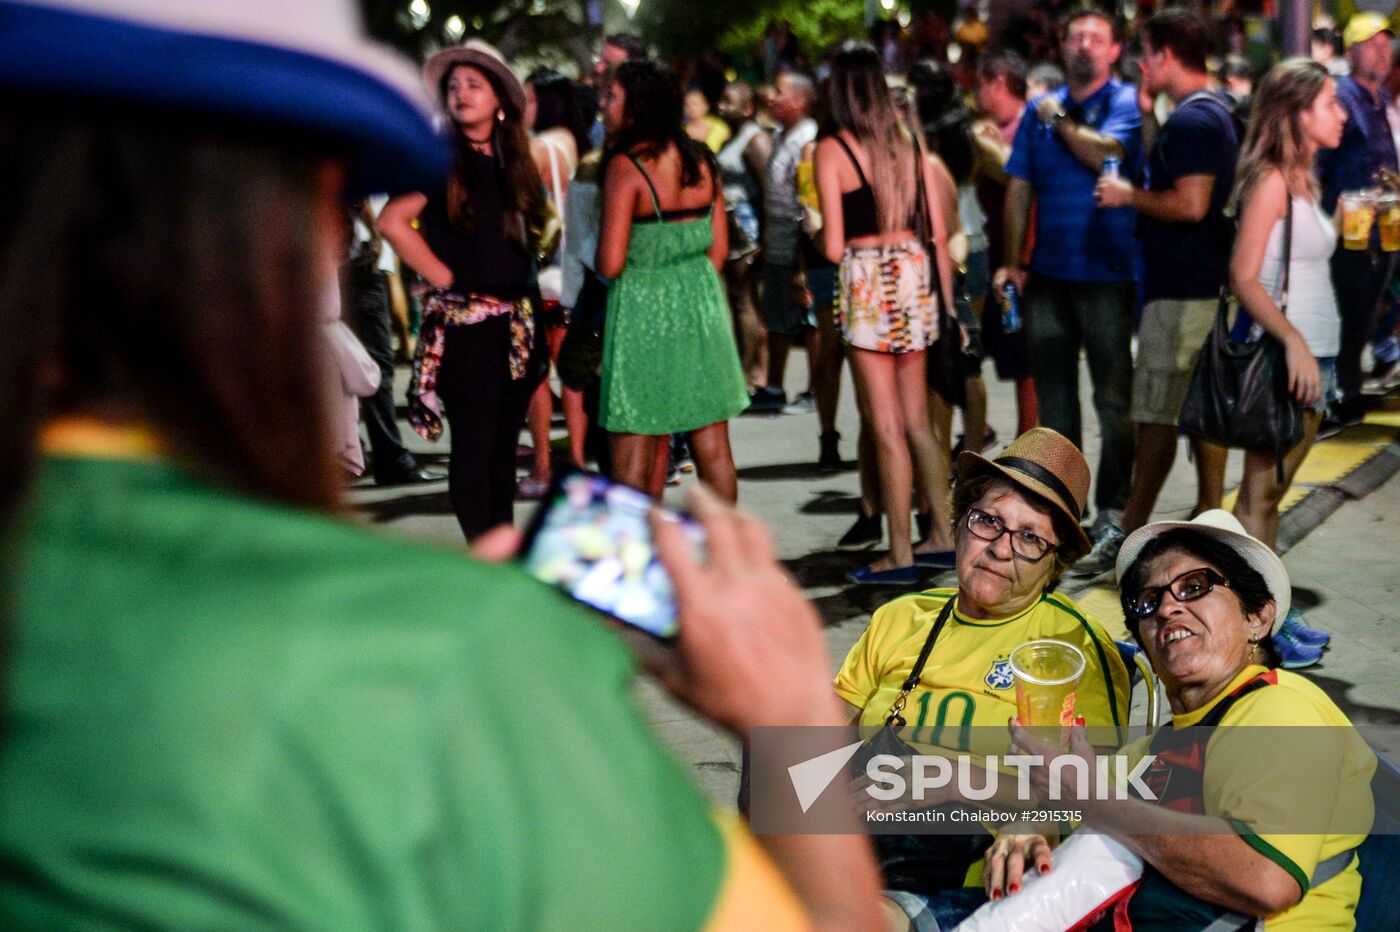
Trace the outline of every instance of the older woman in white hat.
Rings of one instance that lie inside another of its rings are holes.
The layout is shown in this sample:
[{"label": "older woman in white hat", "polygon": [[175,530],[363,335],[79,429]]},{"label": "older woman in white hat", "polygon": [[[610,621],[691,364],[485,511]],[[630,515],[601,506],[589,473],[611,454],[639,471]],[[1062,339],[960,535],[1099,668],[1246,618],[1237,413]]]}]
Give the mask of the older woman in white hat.
[{"label": "older woman in white hat", "polygon": [[[613,630],[518,570],[377,536],[335,516],[337,487],[313,349],[320,270],[338,253],[346,176],[361,191],[428,184],[443,176],[443,151],[413,73],[361,39],[349,1],[0,2],[0,389],[0,641],[0,928],[543,929],[867,927],[876,908],[877,872],[860,836],[754,839],[734,817],[715,812],[645,726],[632,697],[633,662]],[[699,565],[679,527],[657,530],[683,608],[672,690],[739,735],[772,721],[840,725],[816,613],[779,571],[765,534],[709,497],[696,510],[709,529],[709,562]],[[486,90],[461,87],[460,112],[479,113]]]},{"label": "older woman in white hat", "polygon": [[[1123,750],[1129,764],[1155,754],[1141,779],[1157,799],[1100,799],[1097,792],[1084,796],[1071,780],[1056,781],[1057,797],[1083,812],[1084,825],[1115,836],[1146,863],[1141,884],[1119,908],[1136,928],[1241,928],[1264,919],[1269,929],[1349,928],[1361,888],[1354,850],[1364,839],[1374,813],[1370,785],[1376,759],[1340,709],[1309,679],[1279,668],[1269,637],[1288,610],[1291,589],[1284,564],[1269,547],[1247,534],[1232,514],[1212,509],[1193,520],[1152,523],[1127,537],[1117,562],[1126,620],[1164,686],[1173,715],[1171,724]],[[1051,870],[1052,854],[1044,839],[1035,837],[1013,861],[1011,844],[994,846],[986,877],[989,889],[1011,888],[1033,864],[1041,874]],[[1058,754],[1016,725],[1011,731],[1018,748],[1044,756],[1047,766],[1032,770],[1032,783],[1044,797],[1050,793],[1049,764]],[[1093,754],[1079,732],[1069,752],[1088,758]]]}]

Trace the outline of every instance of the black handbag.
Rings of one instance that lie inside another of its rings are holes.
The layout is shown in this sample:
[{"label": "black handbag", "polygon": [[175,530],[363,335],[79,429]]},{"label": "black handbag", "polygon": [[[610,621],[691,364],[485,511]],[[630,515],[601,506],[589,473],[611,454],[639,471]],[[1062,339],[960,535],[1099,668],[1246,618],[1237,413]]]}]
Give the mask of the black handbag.
[{"label": "black handbag", "polygon": [[[1180,416],[1180,427],[1187,433],[1224,447],[1274,452],[1278,479],[1282,483],[1284,455],[1302,439],[1304,428],[1302,405],[1289,390],[1286,352],[1281,342],[1266,332],[1259,341],[1232,341],[1228,321],[1228,288],[1222,284],[1216,322],[1201,351]],[[1285,220],[1279,308],[1287,316],[1293,210],[1290,195]]]},{"label": "black handbag", "polygon": [[[991,837],[985,832],[958,835],[878,834],[872,837],[886,888],[931,895],[940,891],[962,888],[968,869],[984,854]],[[864,775],[870,758],[879,755],[912,757],[917,751],[900,737],[899,732],[907,723],[901,714],[909,695],[916,686],[936,640],[952,612],[956,594],[948,599],[939,614],[910,674],[906,679],[882,726],[853,757],[850,772],[853,779]],[[957,802],[932,807],[946,814],[956,810],[968,812],[969,808]],[[958,820],[975,827],[978,823],[972,820]],[[956,821],[945,817],[944,822]]]},{"label": "black handbag", "polygon": [[569,388],[582,391],[598,381],[601,372],[608,287],[592,270],[584,269],[584,281],[571,312],[565,336],[561,345],[556,365],[562,383]]},{"label": "black handbag", "polygon": [[951,405],[960,406],[965,403],[966,380],[969,375],[966,348],[968,342],[967,335],[954,307],[947,307],[942,292],[937,249],[924,181],[924,157],[917,133],[914,139],[916,160],[917,236],[926,249],[930,265],[930,288],[939,308],[939,338],[927,353],[926,361],[928,385]]}]

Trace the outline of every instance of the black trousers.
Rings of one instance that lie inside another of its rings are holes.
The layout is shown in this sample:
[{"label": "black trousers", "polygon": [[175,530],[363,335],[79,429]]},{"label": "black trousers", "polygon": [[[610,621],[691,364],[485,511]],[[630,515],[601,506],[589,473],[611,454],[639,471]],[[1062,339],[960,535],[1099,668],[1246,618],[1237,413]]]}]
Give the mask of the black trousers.
[{"label": "black trousers", "polygon": [[1345,400],[1351,401],[1359,396],[1362,382],[1361,360],[1364,347],[1374,328],[1382,297],[1394,266],[1393,255],[1370,251],[1348,250],[1339,242],[1331,261],[1332,278],[1337,300],[1340,319],[1340,346],[1336,360],[1338,384]]},{"label": "black trousers", "polygon": [[372,468],[376,479],[383,480],[416,467],[415,460],[404,446],[395,416],[394,385],[394,360],[388,289],[384,273],[376,269],[350,266],[342,277],[342,305],[344,318],[379,368],[381,378],[379,390],[372,396],[361,400],[360,409],[372,454]]},{"label": "black trousers", "polygon": [[532,394],[541,377],[537,366],[528,367],[532,374],[515,381],[509,373],[510,316],[500,315],[472,325],[448,327],[436,390],[443,403],[451,441],[449,465],[449,495],[461,528],[469,542],[496,525],[512,522],[516,469],[516,448]]}]

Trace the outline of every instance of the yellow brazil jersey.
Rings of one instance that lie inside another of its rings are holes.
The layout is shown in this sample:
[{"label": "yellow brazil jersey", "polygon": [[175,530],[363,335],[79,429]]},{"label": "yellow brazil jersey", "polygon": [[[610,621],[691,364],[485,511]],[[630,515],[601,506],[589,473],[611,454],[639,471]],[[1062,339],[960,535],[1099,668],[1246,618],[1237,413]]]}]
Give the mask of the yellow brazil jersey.
[{"label": "yellow brazil jersey", "polygon": [[[955,607],[921,674],[920,683],[908,697],[903,715],[911,727],[903,737],[912,743],[935,745],[956,751],[969,750],[970,728],[999,728],[1001,752],[1008,719],[1016,713],[1015,690],[1009,663],[1010,652],[1025,641],[1051,637],[1073,644],[1085,654],[1087,664],[1079,685],[1075,711],[1091,726],[1121,726],[1119,744],[1125,734],[1131,690],[1129,675],[1114,643],[1103,627],[1080,611],[1070,597],[1048,593],[1021,613],[994,622],[970,619]],[[937,589],[903,596],[880,608],[845,660],[833,682],[838,696],[862,711],[860,725],[874,727],[882,724],[911,671],[943,604],[957,593],[955,589]]]},{"label": "yellow brazil jersey", "polygon": [[[1296,880],[1305,895],[1296,905],[1266,920],[1268,930],[1351,930],[1362,883],[1355,859],[1345,871],[1313,889],[1309,881],[1319,862],[1362,845],[1367,834],[1351,830],[1371,823],[1375,811],[1370,786],[1376,763],[1374,753],[1334,702],[1307,678],[1282,669],[1273,671],[1277,684],[1246,693],[1225,713],[1218,730],[1207,745],[1203,789],[1205,812],[1229,820],[1246,843],[1284,869]],[[1220,694],[1200,709],[1173,717],[1174,728],[1197,725],[1219,702],[1267,668],[1248,665]],[[1309,727],[1306,745],[1280,751],[1278,741],[1233,726]],[[1331,834],[1302,834],[1286,828],[1299,825],[1302,811],[1310,823],[1319,819],[1338,829]],[[1151,738],[1145,738],[1124,749],[1124,761],[1136,762],[1147,750]]]}]

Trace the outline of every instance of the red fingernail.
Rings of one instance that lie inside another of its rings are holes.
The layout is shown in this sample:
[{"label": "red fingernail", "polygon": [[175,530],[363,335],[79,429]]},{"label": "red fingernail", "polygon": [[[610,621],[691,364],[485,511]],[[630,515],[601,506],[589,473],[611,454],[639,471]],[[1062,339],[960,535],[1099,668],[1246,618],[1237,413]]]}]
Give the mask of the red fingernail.
[{"label": "red fingernail", "polygon": [[1048,873],[1051,868],[1047,865],[1040,865],[1038,869],[1039,869],[1040,874],[1044,875]]},{"label": "red fingernail", "polygon": [[999,900],[1002,896],[1002,891],[999,889],[994,889],[992,892],[992,900]]},{"label": "red fingernail", "polygon": [[1018,893],[1021,885],[1014,883],[1009,886],[1009,893],[1012,894]]}]

